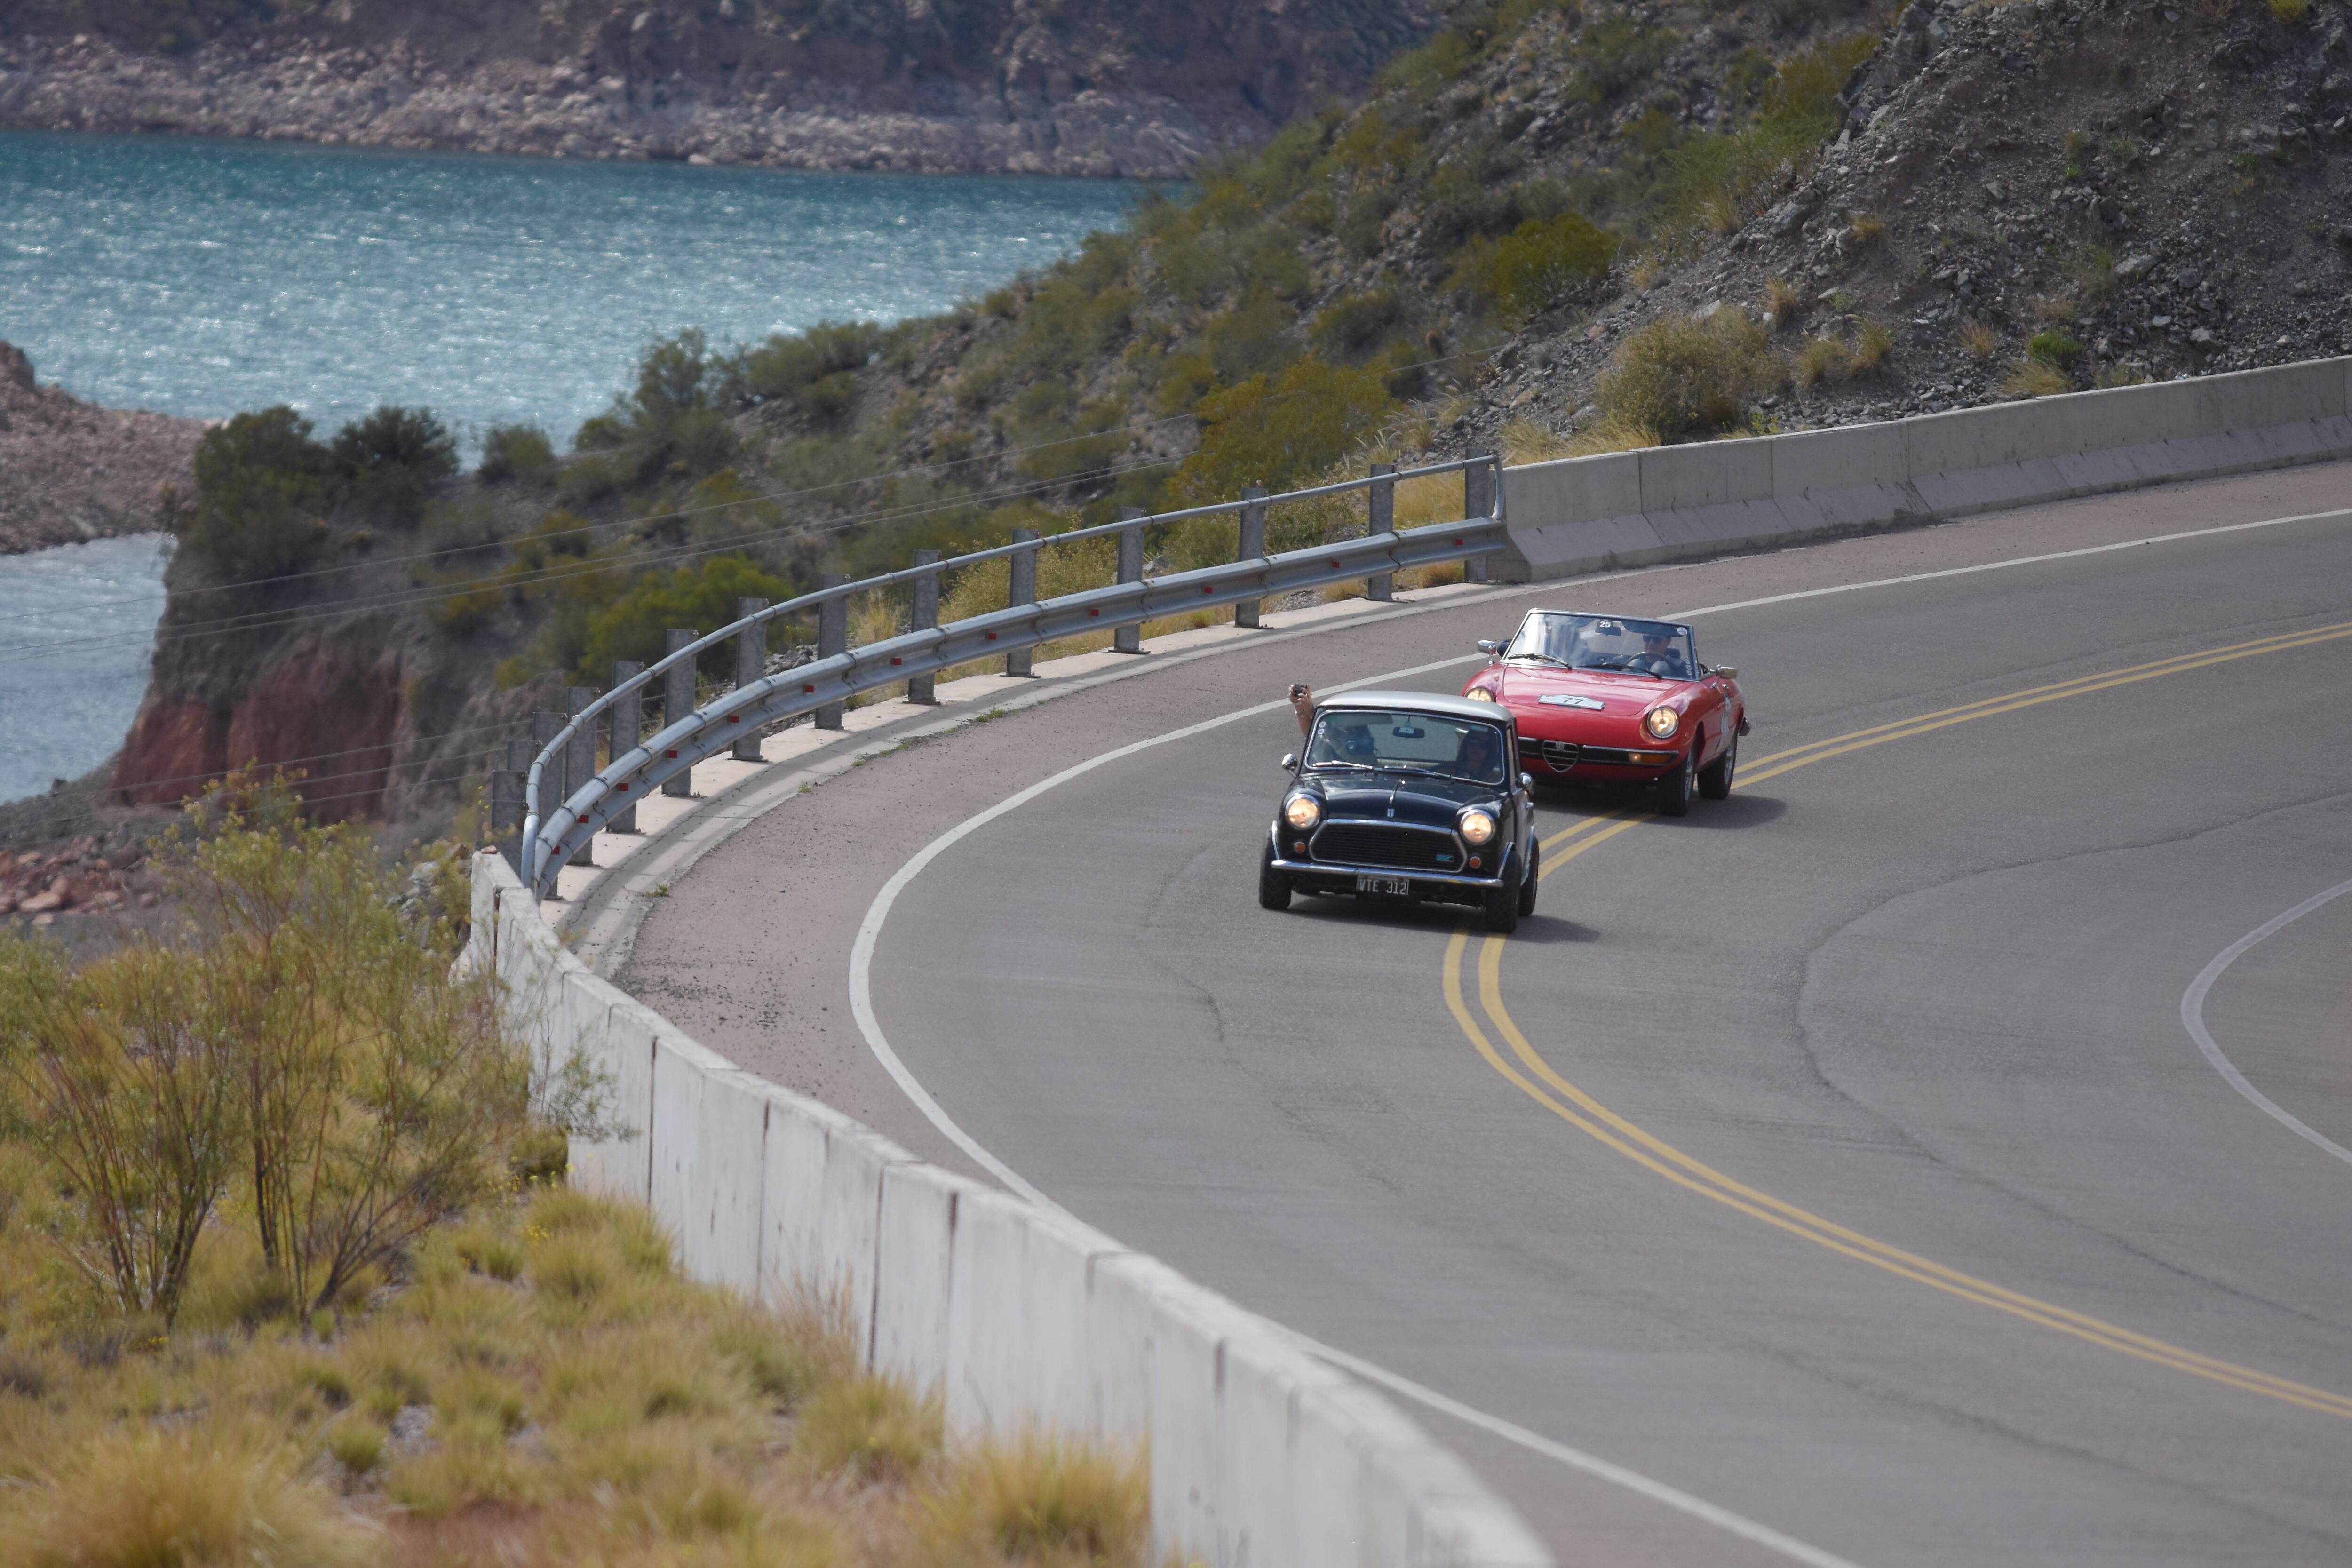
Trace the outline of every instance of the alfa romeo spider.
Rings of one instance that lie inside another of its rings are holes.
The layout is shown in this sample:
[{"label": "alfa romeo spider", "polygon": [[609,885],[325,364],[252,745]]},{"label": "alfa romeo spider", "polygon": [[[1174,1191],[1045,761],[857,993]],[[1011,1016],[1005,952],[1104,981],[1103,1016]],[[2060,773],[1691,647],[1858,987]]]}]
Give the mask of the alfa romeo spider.
[{"label": "alfa romeo spider", "polygon": [[1505,711],[1514,720],[1526,763],[1536,782],[1638,784],[1654,788],[1659,811],[1670,816],[1686,816],[1694,795],[1718,801],[1730,795],[1739,742],[1750,730],[1736,668],[1700,664],[1690,626],[1675,622],[1534,609],[1507,641],[1481,641],[1491,662],[1464,687],[1465,699]]}]

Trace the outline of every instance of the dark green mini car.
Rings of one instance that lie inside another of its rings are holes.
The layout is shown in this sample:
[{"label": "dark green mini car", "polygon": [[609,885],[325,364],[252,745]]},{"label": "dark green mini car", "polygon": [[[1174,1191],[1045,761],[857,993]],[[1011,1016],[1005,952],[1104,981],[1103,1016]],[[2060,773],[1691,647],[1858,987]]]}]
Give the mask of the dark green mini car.
[{"label": "dark green mini car", "polygon": [[1262,863],[1258,900],[1268,910],[1286,909],[1294,894],[1468,904],[1481,909],[1487,930],[1509,933],[1534,907],[1538,884],[1530,781],[1521,773],[1515,723],[1499,705],[1426,693],[1362,690],[1319,701],[1304,754],[1283,759],[1293,778],[1275,814]]}]

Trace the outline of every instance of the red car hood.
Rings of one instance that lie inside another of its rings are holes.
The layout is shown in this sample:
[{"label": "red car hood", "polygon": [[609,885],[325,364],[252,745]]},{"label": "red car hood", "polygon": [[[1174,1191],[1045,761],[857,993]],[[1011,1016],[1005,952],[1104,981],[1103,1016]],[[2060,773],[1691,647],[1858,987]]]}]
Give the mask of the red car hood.
[{"label": "red car hood", "polygon": [[[1515,663],[1485,672],[1476,683],[1493,689],[1507,707],[1529,717],[1636,719],[1652,708],[1689,689],[1694,682],[1622,673],[1570,670],[1553,667]],[[1546,697],[1582,699],[1576,702],[1544,702]],[[1594,700],[1603,705],[1598,710],[1587,705]]]}]

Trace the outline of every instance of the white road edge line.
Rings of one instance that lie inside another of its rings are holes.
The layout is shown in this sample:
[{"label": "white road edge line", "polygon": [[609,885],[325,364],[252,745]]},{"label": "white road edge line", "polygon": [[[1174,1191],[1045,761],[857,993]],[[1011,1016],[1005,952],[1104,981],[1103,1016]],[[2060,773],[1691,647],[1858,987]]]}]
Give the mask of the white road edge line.
[{"label": "white road edge line", "polygon": [[2352,1152],[2308,1126],[2253,1087],[2220,1047],[2204,1022],[2203,1006],[2211,987],[2232,963],[2257,944],[2295,921],[2352,891],[2350,879],[2311,897],[2232,942],[2204,967],[2183,994],[2179,1012],[2185,1028],[2210,1065],[2242,1097],[2291,1131],[2339,1160],[2352,1165]]},{"label": "white road edge line", "polygon": [[[974,832],[1066,783],[1118,760],[1287,706],[1279,700],[1252,706],[1102,752],[1036,783],[947,830],[908,860],[879,889],[859,926],[851,952],[848,978],[853,1016],[870,1051],[914,1105],[940,1133],[1015,1194],[1058,1215],[1069,1212],[987,1150],[941,1107],[897,1054],[879,1025],[872,1001],[871,968],[881,931],[900,893],[940,855]],[[1320,1357],[1414,1402],[1559,1462],[1607,1480],[1815,1568],[1853,1568],[1856,1565],[1690,1494],[1494,1416],[1278,1324],[1275,1326]],[[2352,515],[2352,507],[2188,531],[2089,547],[1789,593],[1669,614],[1678,619],[2100,554],[2171,542]],[[2352,1157],[2268,1101],[2242,1079],[2206,1037],[2199,1042],[2223,1074],[2258,1104],[2349,1162]],[[1447,658],[1325,689],[1335,691],[1367,688],[1477,660],[1475,654]],[[2254,934],[2223,956],[2228,960],[2305,910],[2300,909]],[[2199,983],[2207,986],[2227,963],[2219,959]],[[2316,900],[2352,889],[2350,882]],[[2190,1023],[2192,1037],[2201,1033],[2201,1022]],[[2194,984],[2190,990],[2201,1005],[2202,991]]]}]

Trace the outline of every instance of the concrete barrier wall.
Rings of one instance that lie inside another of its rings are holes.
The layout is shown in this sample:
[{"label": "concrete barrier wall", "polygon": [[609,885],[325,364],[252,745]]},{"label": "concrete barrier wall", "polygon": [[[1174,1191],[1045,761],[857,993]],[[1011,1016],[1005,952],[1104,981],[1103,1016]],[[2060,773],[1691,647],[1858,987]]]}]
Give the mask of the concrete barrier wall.
[{"label": "concrete barrier wall", "polygon": [[2110,491],[2352,457],[2352,358],[2337,358],[2221,375],[2063,395],[1830,430],[1647,449],[1513,468],[1505,476],[1510,550],[1489,561],[1496,581],[1537,581],[1946,519]]},{"label": "concrete barrier wall", "polygon": [[609,1089],[613,1137],[573,1140],[571,1181],[585,1189],[648,1203],[675,1239],[686,1271],[776,1304],[817,1299],[849,1322],[865,1363],[941,1395],[951,1436],[959,1442],[1036,1429],[1149,1453],[1156,1548],[1222,1568],[1541,1568],[1552,1560],[1512,1510],[1385,1401],[1300,1350],[1272,1325],[1074,1220],[930,1166],[835,1110],[742,1072],[593,973],[562,946],[499,855],[476,856],[469,967],[494,969],[541,1085],[582,1058]]}]

